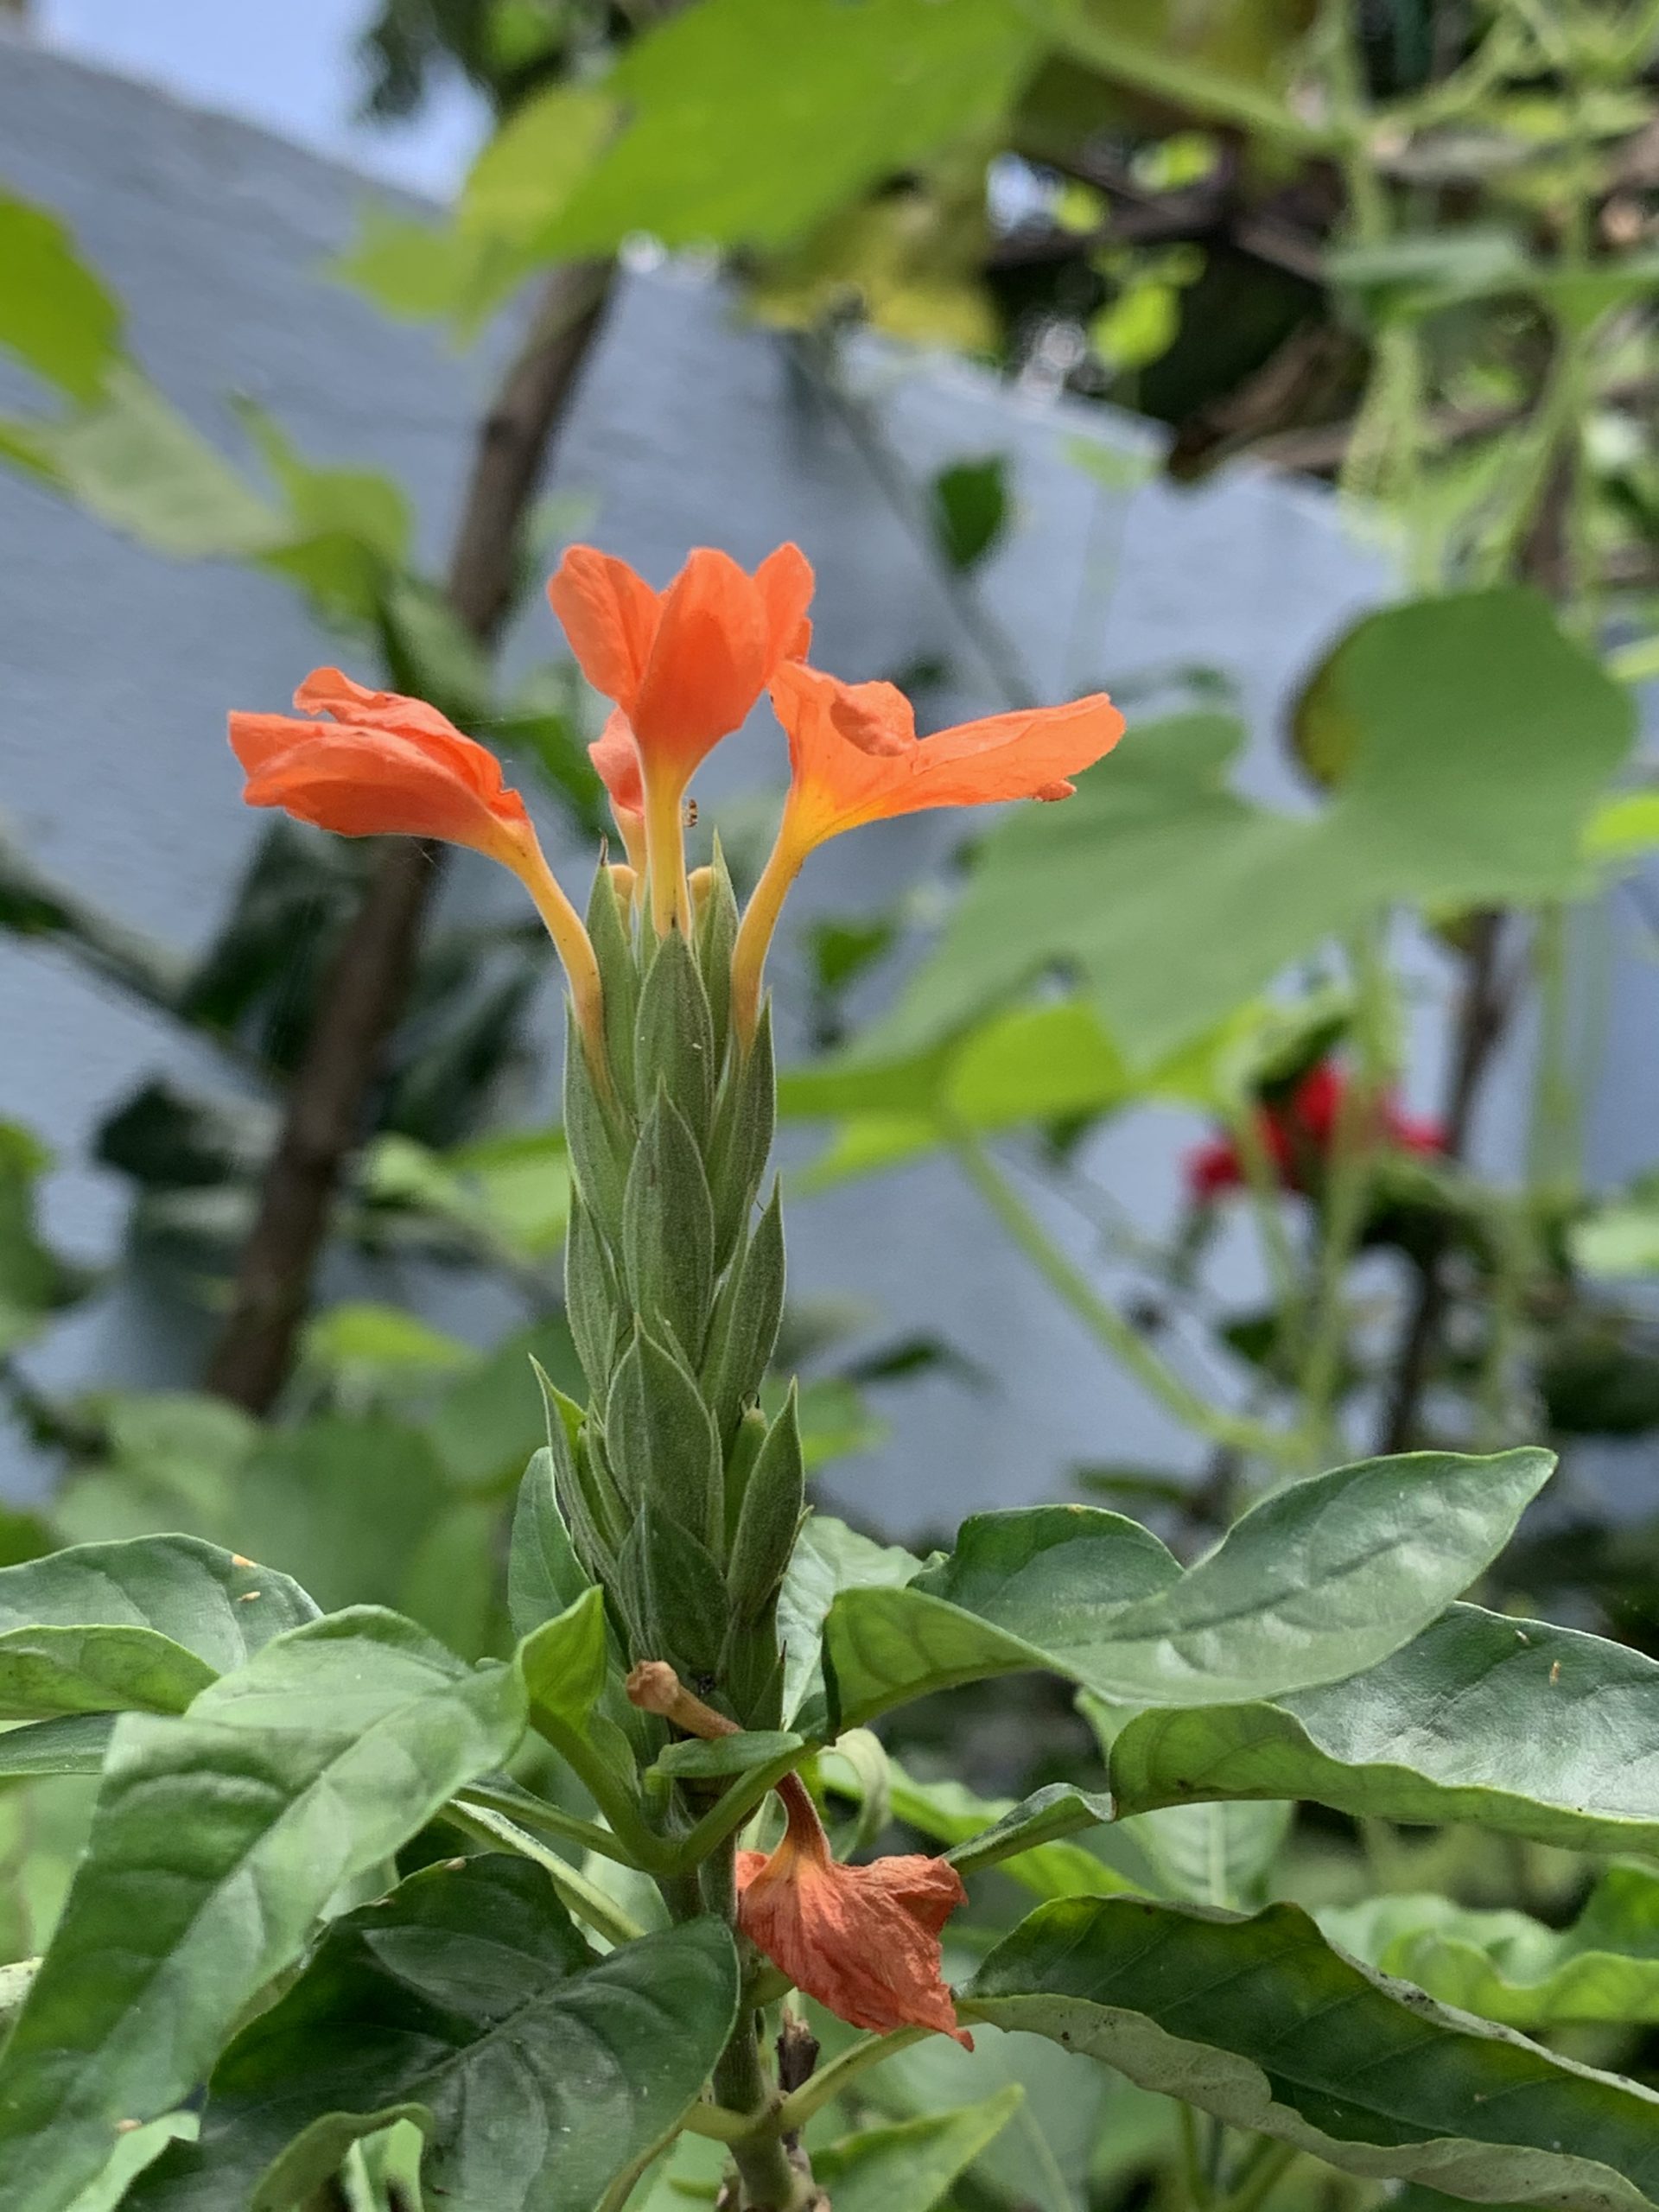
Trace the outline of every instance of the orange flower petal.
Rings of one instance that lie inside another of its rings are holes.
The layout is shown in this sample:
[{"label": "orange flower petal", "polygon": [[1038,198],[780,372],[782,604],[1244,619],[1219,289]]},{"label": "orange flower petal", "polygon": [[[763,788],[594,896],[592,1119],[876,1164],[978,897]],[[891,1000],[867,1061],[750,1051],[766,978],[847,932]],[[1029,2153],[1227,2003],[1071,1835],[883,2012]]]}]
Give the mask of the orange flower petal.
[{"label": "orange flower petal", "polygon": [[722,551],[696,548],[667,591],[655,594],[626,563],[584,546],[569,549],[547,589],[588,680],[629,717],[647,781],[660,772],[663,787],[679,791],[711,747],[745,721],[774,671],[785,659],[805,652],[811,635],[806,612],[813,588],[813,571],[798,548],[788,543],[773,551],[752,577]]},{"label": "orange flower petal", "polygon": [[466,845],[518,865],[535,842],[526,811],[518,793],[505,786],[499,760],[423,702],[365,689],[333,670],[318,670],[300,687],[298,701],[325,707],[338,720],[320,721],[238,712],[230,716],[230,743],[248,775],[244,799],[254,806],[279,806],[297,818],[342,835],[413,835]]},{"label": "orange flower petal", "polygon": [[860,1867],[836,1864],[804,1785],[791,1775],[780,1789],[788,1808],[788,1827],[774,1853],[739,1853],[736,1869],[741,1929],[799,1987],[852,2025],[882,2031],[914,2024],[948,2034],[969,2050],[973,2039],[958,2025],[950,1992],[942,1979],[940,1934],[951,1911],[966,1898],[960,1876],[944,1860],[919,1855],[890,1856]]},{"label": "orange flower petal", "polygon": [[296,690],[293,705],[303,715],[326,714],[336,721],[371,728],[385,728],[444,741],[459,738],[461,734],[442,714],[423,701],[363,686],[335,667],[322,667],[312,671]]},{"label": "orange flower petal", "polygon": [[812,629],[807,613],[815,586],[815,573],[803,551],[789,541],[770,554],[756,569],[753,581],[762,603],[766,632],[769,670],[785,658],[803,658],[810,649]]},{"label": "orange flower petal", "polygon": [[984,718],[916,741],[907,704],[890,685],[849,685],[797,663],[785,663],[772,679],[772,703],[788,735],[794,773],[785,829],[795,851],[803,854],[825,839],[870,822],[935,807],[1065,796],[1069,778],[1109,751],[1123,731],[1123,717],[1103,694],[1068,704]]},{"label": "orange flower petal", "polygon": [[627,716],[618,708],[608,717],[600,739],[588,747],[590,759],[608,795],[613,812],[619,817],[644,816],[645,798],[639,752]]},{"label": "orange flower petal", "polygon": [[660,623],[632,716],[642,751],[649,757],[675,758],[686,772],[723,736],[738,728],[757,701],[768,676],[766,613],[753,581],[723,551],[698,547],[664,596]]},{"label": "orange flower petal", "polygon": [[547,588],[549,599],[585,676],[596,690],[631,714],[646,668],[661,614],[661,599],[626,563],[584,545],[569,548]]}]

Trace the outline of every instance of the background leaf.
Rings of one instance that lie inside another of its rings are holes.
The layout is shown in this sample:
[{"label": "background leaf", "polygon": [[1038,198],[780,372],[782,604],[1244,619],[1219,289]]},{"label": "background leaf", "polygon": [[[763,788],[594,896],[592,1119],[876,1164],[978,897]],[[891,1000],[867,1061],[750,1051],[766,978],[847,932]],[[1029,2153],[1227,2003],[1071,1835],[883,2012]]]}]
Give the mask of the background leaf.
[{"label": "background leaf", "polygon": [[1278,1904],[1249,1920],[1140,1899],[1112,1898],[1043,1905],[995,1949],[958,2004],[963,2017],[1043,2033],[1113,2064],[1144,2087],[1180,2097],[1227,2122],[1293,2143],[1344,2171],[1374,2178],[1422,2180],[1451,2195],[1554,2206],[1561,2212],[1640,2212],[1659,2186],[1659,2094],[1567,2061],[1508,2031],[1445,2010],[1408,1985],[1386,1982],[1332,1949],[1300,1907]]},{"label": "background leaf", "polygon": [[981,2155],[1020,2107],[1025,2094],[1019,2083],[1009,2083],[994,2094],[969,2107],[926,2115],[843,2138],[813,2152],[813,2177],[831,2192],[836,2212],[892,2212],[901,2204],[907,2212],[931,2212],[964,2170]]},{"label": "background leaf", "polygon": [[[708,0],[639,39],[603,86],[630,115],[630,124],[537,240],[540,252],[555,257],[610,251],[632,232],[646,231],[669,245],[784,245],[882,177],[906,170],[944,142],[972,137],[999,118],[1036,58],[1036,38],[1019,9],[998,0],[798,0],[785,41],[767,0]],[[734,143],[746,149],[741,163],[729,158]]]}]

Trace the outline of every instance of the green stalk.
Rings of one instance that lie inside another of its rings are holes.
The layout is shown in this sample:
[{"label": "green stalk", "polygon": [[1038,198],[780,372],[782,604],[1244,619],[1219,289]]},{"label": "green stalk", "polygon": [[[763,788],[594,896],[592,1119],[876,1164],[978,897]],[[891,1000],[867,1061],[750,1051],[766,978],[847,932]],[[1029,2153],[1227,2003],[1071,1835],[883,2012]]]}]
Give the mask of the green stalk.
[{"label": "green stalk", "polygon": [[1295,1441],[1264,1425],[1212,1407],[1160,1359],[1058,1247],[969,1129],[957,1122],[948,1130],[949,1140],[963,1170],[1014,1242],[1092,1334],[1148,1392],[1185,1425],[1216,1442],[1276,1461],[1284,1461]]},{"label": "green stalk", "polygon": [[614,1944],[639,1940],[646,1932],[607,1896],[563,1860],[508,1819],[480,1805],[470,1806],[451,1800],[440,1816],[463,1833],[493,1847],[510,1850],[539,1866],[569,1911]]},{"label": "green stalk", "polygon": [[868,2034],[853,2044],[783,2101],[776,2114],[776,2125],[784,2134],[798,2132],[821,2109],[842,2092],[859,2074],[926,2037],[932,2031],[912,2026],[888,2033]]},{"label": "green stalk", "polygon": [[1304,1285],[1284,1216],[1281,1191],[1275,1166],[1263,1138],[1257,1104],[1253,1096],[1230,1102],[1228,1116],[1230,1130],[1243,1164],[1252,1213],[1278,1310],[1272,1361],[1274,1377],[1282,1381],[1297,1357],[1306,1324]]},{"label": "green stalk", "polygon": [[1376,1148],[1378,1112],[1389,1074],[1386,1035],[1389,985],[1381,952],[1381,925],[1374,922],[1355,935],[1349,954],[1355,987],[1359,1065],[1342,1098],[1327,1163],[1312,1328],[1300,1379],[1302,1452],[1305,1460],[1315,1465],[1332,1440],[1349,1319],[1344,1288],[1365,1221]]},{"label": "green stalk", "polygon": [[652,1866],[611,1831],[542,1801],[526,1802],[528,1794],[494,1790],[484,1784],[474,1783],[458,1794],[461,1802],[495,1813],[557,1837],[635,1871],[652,1872]]},{"label": "green stalk", "polygon": [[[731,2145],[741,2184],[740,2212],[791,2212],[798,2199],[798,2177],[781,2141],[775,2113],[774,2094],[762,2063],[752,1977],[746,1969],[737,2021],[726,2049],[714,2069],[712,2086],[716,2104],[728,2112],[753,2115],[757,2125]],[[726,1920],[736,1932],[737,1908],[734,1843],[728,1840],[703,1861],[700,1877],[702,1910]]]},{"label": "green stalk", "polygon": [[1241,2165],[1232,2188],[1224,2201],[1223,2212],[1256,2212],[1300,2154],[1294,2145],[1266,2138],[1260,2139]]}]

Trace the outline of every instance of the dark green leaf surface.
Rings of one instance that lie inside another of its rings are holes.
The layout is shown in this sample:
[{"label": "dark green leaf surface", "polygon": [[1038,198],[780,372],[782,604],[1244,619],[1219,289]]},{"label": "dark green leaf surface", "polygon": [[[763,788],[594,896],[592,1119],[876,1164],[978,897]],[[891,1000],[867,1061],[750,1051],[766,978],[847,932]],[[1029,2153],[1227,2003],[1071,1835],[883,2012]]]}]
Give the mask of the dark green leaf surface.
[{"label": "dark green leaf surface", "polygon": [[129,1709],[179,1713],[219,1675],[236,1668],[275,1636],[316,1618],[316,1607],[290,1579],[189,1536],[165,1536],[73,1548],[0,1571],[0,1718],[22,1719]]},{"label": "dark green leaf surface", "polygon": [[1351,1813],[1421,1824],[1466,1821],[1570,1849],[1659,1853],[1659,1663],[1636,1651],[1580,1632],[1457,1605],[1389,1659],[1351,1680],[1262,1704],[1142,1713],[1119,1733],[1110,1758],[1114,1792],[1123,1812],[1205,1799],[1305,1797]]},{"label": "dark green leaf surface", "polygon": [[1333,1949],[1300,1907],[1278,1904],[1249,1919],[1128,1897],[1043,1905],[990,1955],[960,2003],[963,2017],[1041,2033],[1112,2064],[1143,2087],[1184,2099],[1229,2123],[1281,2139],[1358,2176],[1426,2182],[1451,2195],[1551,2206],[1563,2212],[1638,2212],[1659,2192],[1659,2094],[1560,2058],[1509,2031],[1444,2009],[1416,1990],[1372,1974]]},{"label": "dark green leaf surface", "polygon": [[417,1873],[382,1904],[349,1915],[333,1928],[294,1988],[237,2038],[213,2074],[200,2143],[172,2150],[131,2200],[135,2212],[218,2212],[233,2203],[286,2208],[326,2180],[351,2142],[400,2117],[414,2119],[429,2138],[422,2178],[432,2199],[453,2212],[591,2212],[611,2177],[657,2140],[698,2094],[732,2027],[738,1996],[736,1954],[723,1925],[698,1920],[595,1958],[537,1869],[521,1859],[491,1855]]},{"label": "dark green leaf surface", "polygon": [[1361,1463],[1286,1488],[1244,1515],[1211,1554],[1184,1572],[1154,1536],[1121,1516],[1077,1505],[972,1516],[949,1559],[901,1589],[851,1589],[835,1599],[825,1624],[824,1649],[844,1726],[863,1721],[899,1702],[962,1682],[1033,1667],[1057,1672],[1111,1700],[1169,1706],[1193,1697],[1235,1702],[1341,1678],[1378,1661],[1417,1633],[1493,1559],[1554,1464],[1548,1452],[1521,1450],[1483,1459],[1426,1452]]},{"label": "dark green leaf surface", "polygon": [[58,2212],[100,2168],[126,2121],[153,2120],[178,2104],[207,2072],[244,2007],[300,1954],[320,1913],[341,1885],[378,1866],[467,1781],[503,1764],[523,1732],[524,1694],[514,1669],[467,1669],[410,1624],[367,1607],[314,1623],[270,1645],[237,1673],[209,1686],[187,1716],[124,1715],[114,1733],[90,1840],[51,1948],[0,2063],[0,2207],[6,2212]]}]

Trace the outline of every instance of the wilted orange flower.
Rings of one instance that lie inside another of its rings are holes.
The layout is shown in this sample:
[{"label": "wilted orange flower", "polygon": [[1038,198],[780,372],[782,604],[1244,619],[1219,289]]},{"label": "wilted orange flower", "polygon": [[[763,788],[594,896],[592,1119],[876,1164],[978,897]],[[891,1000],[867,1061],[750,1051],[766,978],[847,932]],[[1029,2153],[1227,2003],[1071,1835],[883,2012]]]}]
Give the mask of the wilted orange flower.
[{"label": "wilted orange flower", "polygon": [[[800,549],[787,543],[773,551],[751,577],[722,551],[698,547],[665,592],[655,593],[626,563],[584,545],[569,548],[548,587],[550,600],[588,682],[618,708],[639,753],[652,868],[653,908],[659,931],[675,916],[689,930],[680,817],[682,801],[692,772],[713,746],[745,720],[780,664],[807,651],[811,633],[806,613],[815,579]],[[614,722],[601,742],[613,760],[622,735]]]},{"label": "wilted orange flower", "polygon": [[424,702],[364,687],[333,667],[311,672],[295,694],[295,706],[306,718],[237,711],[229,716],[230,742],[246,774],[245,803],[281,808],[297,819],[345,836],[406,835],[471,847],[512,869],[528,887],[563,960],[582,1033],[601,1053],[601,979],[582,922],[546,864],[520,794],[505,785],[499,760]]},{"label": "wilted orange flower", "polygon": [[784,897],[809,853],[834,836],[875,821],[924,810],[1022,798],[1057,799],[1072,795],[1069,778],[1110,751],[1123,731],[1124,719],[1103,693],[1053,708],[1026,709],[979,720],[918,740],[910,702],[888,683],[849,683],[791,661],[779,666],[770,685],[772,703],[789,740],[792,779],[778,839],[745,916],[734,959],[734,1007],[744,1035],[751,1034],[759,1007],[761,969]]},{"label": "wilted orange flower", "polygon": [[883,2031],[914,2025],[944,2032],[970,2050],[973,2038],[958,2025],[950,1991],[942,1979],[940,1934],[949,1916],[966,1897],[961,1878],[944,1859],[920,1855],[888,1856],[859,1867],[836,1863],[804,1783],[791,1774],[778,1787],[788,1811],[785,1834],[771,1857],[753,1851],[737,1854],[741,1927],[796,1985],[853,2026]]}]

